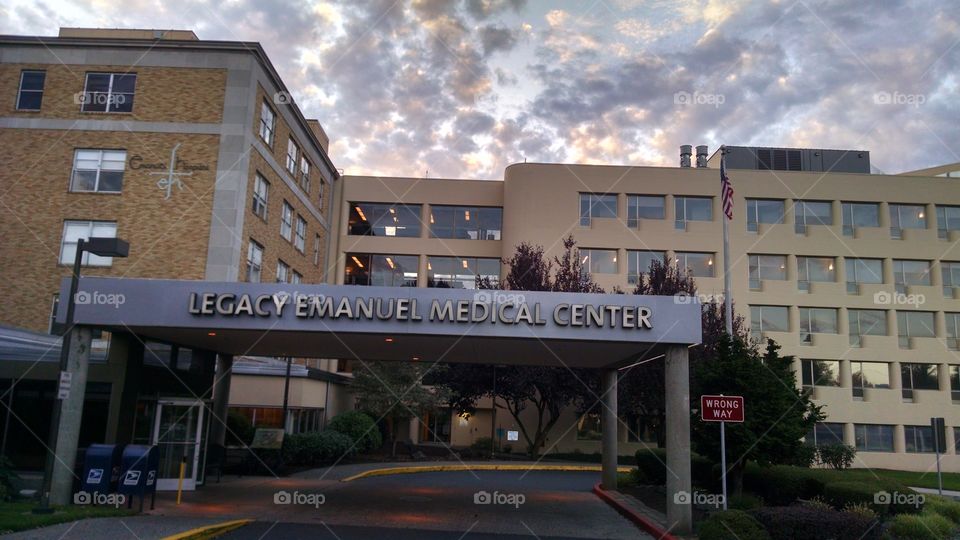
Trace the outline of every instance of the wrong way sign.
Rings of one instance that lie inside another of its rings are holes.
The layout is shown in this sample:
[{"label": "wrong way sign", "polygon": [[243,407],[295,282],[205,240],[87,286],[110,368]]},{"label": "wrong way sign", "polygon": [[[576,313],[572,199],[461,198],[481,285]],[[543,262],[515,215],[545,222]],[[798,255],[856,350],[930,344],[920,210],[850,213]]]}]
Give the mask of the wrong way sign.
[{"label": "wrong way sign", "polygon": [[709,422],[729,422],[740,423],[744,422],[744,398],[740,396],[708,395],[703,395],[701,398],[701,420]]}]

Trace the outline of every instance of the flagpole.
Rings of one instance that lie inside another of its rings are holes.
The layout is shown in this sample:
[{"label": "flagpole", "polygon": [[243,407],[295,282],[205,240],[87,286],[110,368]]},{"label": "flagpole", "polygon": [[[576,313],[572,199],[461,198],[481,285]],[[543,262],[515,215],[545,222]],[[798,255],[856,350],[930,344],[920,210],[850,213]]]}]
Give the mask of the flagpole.
[{"label": "flagpole", "polygon": [[[726,330],[727,334],[732,336],[733,332],[732,325],[733,320],[732,313],[732,303],[730,290],[731,286],[729,242],[728,223],[729,219],[725,212],[721,212],[722,225],[723,247],[724,299],[724,303]],[[720,146],[721,158],[721,166],[725,174],[725,146]]]}]

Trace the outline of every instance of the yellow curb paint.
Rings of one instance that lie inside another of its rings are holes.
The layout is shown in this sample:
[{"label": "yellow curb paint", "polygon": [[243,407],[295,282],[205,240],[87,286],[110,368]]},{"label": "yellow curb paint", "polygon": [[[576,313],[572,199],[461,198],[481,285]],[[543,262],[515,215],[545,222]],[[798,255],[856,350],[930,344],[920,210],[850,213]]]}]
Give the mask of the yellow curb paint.
[{"label": "yellow curb paint", "polygon": [[[457,464],[453,465],[437,465],[392,467],[373,469],[342,479],[341,483],[369,477],[427,472],[474,471],[577,471],[600,472],[602,468],[598,465],[556,465],[484,464],[466,465]],[[618,466],[618,472],[629,472],[632,467]]]},{"label": "yellow curb paint", "polygon": [[195,538],[210,538],[239,528],[253,521],[252,519],[239,519],[195,528],[184,532],[162,538],[162,540],[185,540]]}]

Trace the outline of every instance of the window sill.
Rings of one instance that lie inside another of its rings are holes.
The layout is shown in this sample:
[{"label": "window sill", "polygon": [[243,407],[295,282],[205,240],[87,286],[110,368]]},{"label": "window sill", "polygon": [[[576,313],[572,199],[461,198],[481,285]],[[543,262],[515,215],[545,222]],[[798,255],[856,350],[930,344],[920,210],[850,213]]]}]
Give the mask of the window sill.
[{"label": "window sill", "polygon": [[121,191],[97,191],[75,190],[71,190],[69,188],[67,193],[71,194],[84,195],[102,195],[119,196],[124,193]]}]

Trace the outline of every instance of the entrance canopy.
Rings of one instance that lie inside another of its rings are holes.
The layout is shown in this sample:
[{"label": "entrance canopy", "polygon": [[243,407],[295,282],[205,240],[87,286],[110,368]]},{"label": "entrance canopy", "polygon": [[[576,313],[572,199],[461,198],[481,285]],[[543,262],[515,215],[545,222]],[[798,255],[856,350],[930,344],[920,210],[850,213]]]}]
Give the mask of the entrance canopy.
[{"label": "entrance canopy", "polygon": [[[83,277],[76,296],[75,322],[193,348],[235,355],[278,356],[541,365],[600,368],[617,367],[662,354],[667,345],[692,345],[701,341],[700,305],[687,297],[449,289],[319,285],[301,285]],[[60,302],[57,321],[66,322],[66,302]],[[69,282],[63,281],[61,299],[68,296]]]}]

